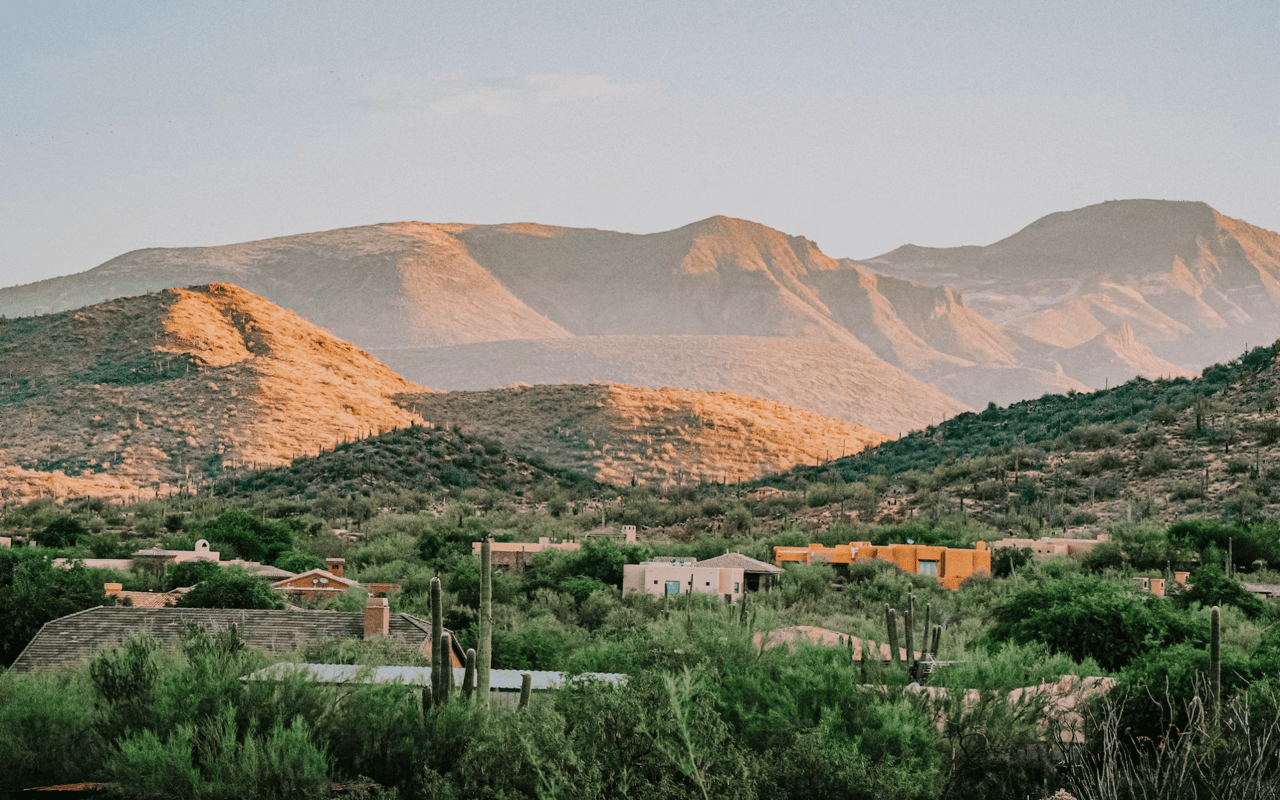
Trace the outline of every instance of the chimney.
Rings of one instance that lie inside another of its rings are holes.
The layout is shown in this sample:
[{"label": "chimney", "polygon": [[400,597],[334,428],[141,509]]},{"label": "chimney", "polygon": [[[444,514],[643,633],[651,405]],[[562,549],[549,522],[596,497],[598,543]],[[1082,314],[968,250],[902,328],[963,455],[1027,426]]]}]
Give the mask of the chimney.
[{"label": "chimney", "polygon": [[1165,595],[1165,579],[1159,578],[1152,578],[1150,581],[1150,586],[1152,593],[1163,598]]},{"label": "chimney", "polygon": [[364,611],[364,639],[370,639],[376,635],[389,635],[389,607],[387,598],[369,598]]},{"label": "chimney", "polygon": [[123,587],[121,583],[104,583],[104,593],[109,597],[115,597],[122,591]]},{"label": "chimney", "polygon": [[343,577],[343,571],[346,559],[342,558],[331,557],[326,559],[326,570],[337,577]]},{"label": "chimney", "polygon": [[634,544],[637,540],[637,529],[635,525],[623,525],[622,529],[625,539],[625,543]]},{"label": "chimney", "polygon": [[1174,571],[1174,579],[1176,583],[1182,586],[1186,587],[1190,573],[1185,571]]}]

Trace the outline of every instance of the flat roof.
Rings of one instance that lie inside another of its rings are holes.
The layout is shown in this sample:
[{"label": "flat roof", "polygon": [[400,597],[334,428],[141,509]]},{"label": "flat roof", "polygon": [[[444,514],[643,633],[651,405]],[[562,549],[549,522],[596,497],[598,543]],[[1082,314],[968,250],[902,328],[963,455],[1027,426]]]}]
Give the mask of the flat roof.
[{"label": "flat roof", "polygon": [[[392,684],[397,683],[414,686],[430,686],[431,667],[395,666],[371,667],[357,665],[340,665],[280,662],[245,676],[241,680],[281,680],[295,677],[322,683]],[[627,675],[615,673],[584,673],[576,675],[561,672],[492,669],[490,673],[490,691],[520,691],[524,673],[532,675],[532,690],[539,691],[558,689],[576,680],[596,680],[618,685],[627,683]],[[465,678],[465,668],[453,667],[455,685],[460,688]]]}]

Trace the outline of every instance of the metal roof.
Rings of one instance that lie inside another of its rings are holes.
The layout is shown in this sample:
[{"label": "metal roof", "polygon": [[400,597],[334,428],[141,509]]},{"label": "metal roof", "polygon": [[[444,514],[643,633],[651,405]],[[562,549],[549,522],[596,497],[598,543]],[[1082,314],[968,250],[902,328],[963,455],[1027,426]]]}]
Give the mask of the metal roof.
[{"label": "metal roof", "polygon": [[[324,683],[400,683],[413,686],[429,686],[432,669],[428,667],[395,666],[369,667],[357,665],[340,665],[281,662],[245,676],[242,680],[281,680],[293,677]],[[596,680],[618,685],[626,683],[627,675],[614,673],[583,673],[579,675],[550,671],[528,671],[495,669],[490,672],[490,691],[520,691],[523,674],[532,675],[532,690],[539,691],[558,689],[575,680]],[[461,687],[465,678],[465,668],[453,668],[455,685]]]}]

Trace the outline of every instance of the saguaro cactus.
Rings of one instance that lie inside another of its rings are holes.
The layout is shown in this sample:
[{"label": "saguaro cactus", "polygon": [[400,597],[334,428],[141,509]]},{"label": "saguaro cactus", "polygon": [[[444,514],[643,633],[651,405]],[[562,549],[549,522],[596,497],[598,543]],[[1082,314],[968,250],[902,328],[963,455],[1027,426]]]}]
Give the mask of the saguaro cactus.
[{"label": "saguaro cactus", "polygon": [[472,699],[476,683],[477,654],[475,649],[468,649],[466,652],[466,660],[462,690],[464,697],[468,700]]},{"label": "saguaro cactus", "polygon": [[452,636],[446,633],[443,637],[443,649],[441,657],[442,674],[443,678],[441,703],[446,703],[452,698],[454,687],[454,675],[451,655],[453,640]]},{"label": "saguaro cactus", "polygon": [[480,607],[478,650],[476,654],[476,684],[479,691],[479,699],[481,704],[488,708],[490,697],[490,673],[492,657],[492,581],[491,540],[488,536],[481,543]]},{"label": "saguaro cactus", "polygon": [[931,603],[926,605],[923,627],[922,625],[923,640],[921,644],[922,649],[928,653],[932,654],[932,650],[929,649],[930,642],[930,638],[932,634],[931,617]]},{"label": "saguaro cactus", "polygon": [[443,668],[451,668],[444,651],[443,638],[443,624],[442,589],[440,580],[437,575],[430,581],[430,595],[432,622],[431,679],[432,694],[435,702],[439,703],[443,702]]},{"label": "saguaro cactus", "polygon": [[520,710],[526,708],[529,704],[532,687],[532,675],[529,673],[523,673],[522,678],[519,705]]},{"label": "saguaro cactus", "polygon": [[898,638],[896,610],[891,608],[886,603],[886,620],[890,649],[890,660],[892,665],[896,667],[900,665],[900,655],[898,643]]},{"label": "saguaro cactus", "polygon": [[1211,722],[1216,728],[1220,714],[1221,688],[1221,670],[1220,649],[1221,627],[1221,615],[1219,606],[1213,606],[1211,613],[1210,666],[1209,682],[1210,680],[1210,687]]},{"label": "saguaro cactus", "polygon": [[909,673],[914,672],[914,601],[915,599],[914,594],[909,594],[906,608],[904,614],[905,643],[907,668]]}]

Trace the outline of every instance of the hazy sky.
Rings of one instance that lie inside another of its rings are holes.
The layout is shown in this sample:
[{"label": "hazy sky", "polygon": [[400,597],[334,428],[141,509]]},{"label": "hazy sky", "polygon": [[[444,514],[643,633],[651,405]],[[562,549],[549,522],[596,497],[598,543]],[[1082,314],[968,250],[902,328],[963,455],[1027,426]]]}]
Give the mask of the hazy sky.
[{"label": "hazy sky", "polygon": [[384,221],[538,222],[644,233],[674,228],[715,214],[743,217],[813,239],[831,256],[869,257],[908,242],[938,246],[991,243],[1049,212],[1130,197],[1205,200],[1223,213],[1280,230],[1280,2],[1193,3],[951,2],[946,3],[540,2],[73,3],[0,1],[0,286],[88,269],[120,253],[143,247],[219,244]]}]

